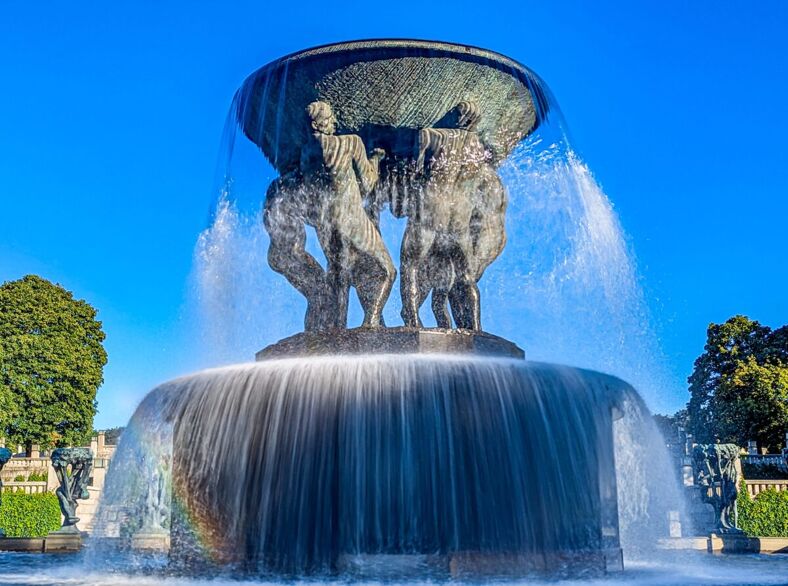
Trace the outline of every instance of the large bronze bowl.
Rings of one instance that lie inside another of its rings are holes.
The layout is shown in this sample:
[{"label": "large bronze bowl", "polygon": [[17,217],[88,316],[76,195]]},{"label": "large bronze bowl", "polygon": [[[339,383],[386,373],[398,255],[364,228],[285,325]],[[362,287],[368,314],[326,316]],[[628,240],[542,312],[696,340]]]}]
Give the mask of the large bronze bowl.
[{"label": "large bronze bowl", "polygon": [[522,139],[534,130],[547,115],[549,100],[543,83],[531,70],[504,56],[487,50],[450,43],[410,40],[366,40],[340,43],[304,50],[276,60],[251,74],[238,92],[236,104],[238,121],[247,137],[261,148],[266,157],[281,174],[298,166],[301,144],[308,130],[305,108],[312,101],[321,100],[331,104],[337,118],[337,133],[359,133],[369,149],[380,147],[395,157],[408,158],[418,129],[440,125],[441,119],[461,100],[472,100],[479,104],[482,114],[478,132],[497,162],[502,161]]}]

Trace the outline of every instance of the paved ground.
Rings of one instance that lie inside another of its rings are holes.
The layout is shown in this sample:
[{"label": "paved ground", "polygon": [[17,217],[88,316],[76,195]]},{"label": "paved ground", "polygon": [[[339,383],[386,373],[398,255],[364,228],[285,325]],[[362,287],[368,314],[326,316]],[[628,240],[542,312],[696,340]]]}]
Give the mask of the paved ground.
[{"label": "paved ground", "polygon": [[[228,578],[198,579],[168,576],[164,569],[164,559],[144,558],[85,551],[76,555],[16,554],[0,553],[0,586],[185,586],[257,584],[273,584],[273,581],[239,581]],[[628,560],[626,572],[604,579],[553,581],[549,582],[529,581],[510,581],[505,584],[548,584],[552,586],[616,586],[635,585],[658,586],[685,586],[689,585],[708,586],[765,586],[788,585],[788,556],[729,555],[725,556],[680,553],[664,556],[658,561],[638,561]],[[332,583],[347,585],[347,581]],[[310,580],[310,584],[320,583]]]}]

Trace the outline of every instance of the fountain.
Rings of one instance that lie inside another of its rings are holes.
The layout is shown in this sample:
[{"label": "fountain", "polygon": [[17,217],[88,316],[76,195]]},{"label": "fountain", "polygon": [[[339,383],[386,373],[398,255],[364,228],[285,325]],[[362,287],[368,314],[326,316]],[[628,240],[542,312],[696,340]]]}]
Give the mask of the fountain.
[{"label": "fountain", "polygon": [[[304,330],[258,351],[257,363],[209,370],[161,385],[141,403],[118,450],[102,505],[119,527],[103,526],[108,535],[168,534],[170,566],[191,572],[226,571],[255,575],[473,576],[608,572],[622,569],[613,425],[627,406],[645,412],[637,393],[620,379],[588,370],[527,361],[518,345],[482,329],[484,300],[479,285],[507,246],[508,193],[499,171],[511,155],[545,121],[553,106],[545,85],[532,71],[499,54],[466,46],[420,41],[376,40],[323,46],[281,58],[250,75],[238,92],[232,108],[233,121],[276,170],[265,197],[262,221],[268,239],[267,259],[279,283],[288,282],[305,298]],[[380,225],[386,210],[405,223],[396,266]],[[398,274],[401,325],[387,324],[384,314]],[[347,327],[353,289],[364,316],[360,327]],[[424,327],[422,307],[428,299],[436,327]]]}]

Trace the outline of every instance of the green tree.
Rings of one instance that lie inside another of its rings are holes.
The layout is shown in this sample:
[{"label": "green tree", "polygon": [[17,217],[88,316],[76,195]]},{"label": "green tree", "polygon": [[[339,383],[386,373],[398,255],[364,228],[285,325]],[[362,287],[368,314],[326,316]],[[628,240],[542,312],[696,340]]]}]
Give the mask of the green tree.
[{"label": "green tree", "polygon": [[696,360],[693,372],[689,379],[691,397],[687,407],[689,419],[688,429],[700,443],[710,443],[717,440],[744,445],[748,440],[755,439],[761,446],[776,449],[780,447],[788,424],[788,326],[774,330],[742,315],[736,315],[722,324],[711,324],[707,331],[707,341],[702,355]]},{"label": "green tree", "polygon": [[105,434],[105,441],[106,445],[117,445],[121,435],[125,429],[125,427],[116,427],[103,430]]},{"label": "green tree", "polygon": [[83,300],[76,300],[69,291],[38,276],[29,275],[19,280],[7,282],[0,286],[0,401],[11,403],[8,412],[0,420],[0,436],[5,436],[9,442],[24,444],[28,451],[34,443],[46,448],[56,445],[79,445],[89,440],[96,408],[95,397],[98,388],[103,381],[103,368],[108,358],[102,344],[105,337],[101,323],[96,320],[96,310]]},{"label": "green tree", "polygon": [[673,445],[678,441],[679,431],[680,428],[686,430],[688,417],[686,409],[683,409],[671,415],[654,414],[654,420],[657,427],[668,444]]},{"label": "green tree", "polygon": [[753,355],[739,363],[731,375],[722,378],[715,395],[716,425],[720,437],[744,447],[748,440],[756,440],[759,446],[767,447],[772,451],[777,451],[782,445],[785,432],[788,428],[788,367],[777,364],[759,364]]},{"label": "green tree", "polygon": [[[16,414],[16,403],[14,400],[13,395],[9,388],[1,384],[0,385],[0,436],[3,436],[4,431],[7,430],[8,426]],[[3,355],[2,344],[0,344],[0,363],[2,363]]]}]

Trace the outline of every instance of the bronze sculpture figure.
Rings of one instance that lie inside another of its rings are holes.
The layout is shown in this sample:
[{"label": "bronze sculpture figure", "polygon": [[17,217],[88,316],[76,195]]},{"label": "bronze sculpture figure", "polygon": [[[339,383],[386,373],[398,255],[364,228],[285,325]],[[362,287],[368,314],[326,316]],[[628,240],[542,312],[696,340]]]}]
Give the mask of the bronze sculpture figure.
[{"label": "bronze sculpture figure", "polygon": [[737,463],[739,456],[739,447],[734,444],[695,445],[692,455],[695,478],[696,483],[704,489],[703,500],[714,507],[718,532],[728,534],[742,532],[735,525],[735,505],[738,494],[739,473],[737,467]]},{"label": "bronze sculpture figure", "polygon": [[[417,160],[417,172],[421,182],[419,194],[410,205],[408,225],[403,239],[401,258],[401,278],[402,316],[406,326],[421,328],[422,324],[418,312],[427,290],[425,273],[433,273],[442,284],[435,288],[438,294],[432,301],[440,325],[446,328],[448,319],[444,301],[442,311],[435,305],[441,305],[440,300],[450,295],[459,327],[472,330],[481,330],[480,305],[477,272],[482,263],[475,262],[474,243],[471,224],[478,206],[481,170],[487,171],[487,154],[476,130],[480,117],[479,106],[472,101],[462,101],[444,117],[443,127],[422,129],[419,135],[419,154]],[[442,270],[436,270],[435,264],[442,265]]]},{"label": "bronze sculpture figure", "polygon": [[336,316],[327,305],[328,300],[325,270],[319,263],[306,249],[306,224],[313,226],[317,223],[315,209],[310,192],[304,188],[300,175],[296,170],[289,173],[276,179],[268,188],[264,209],[264,225],[270,237],[268,261],[273,270],[283,275],[307,300],[307,309],[305,317],[305,331],[318,331],[329,329],[336,324]]},{"label": "bronze sculpture figure", "polygon": [[60,484],[56,491],[64,521],[59,533],[78,533],[79,531],[76,525],[80,520],[76,516],[77,500],[84,500],[89,498],[87,487],[93,464],[93,452],[87,448],[58,448],[53,451],[51,455],[52,464]]},{"label": "bronze sculpture figure", "polygon": [[[364,209],[363,198],[373,190],[378,180],[380,160],[386,155],[381,149],[375,149],[368,159],[361,137],[352,134],[336,135],[336,118],[329,104],[317,101],[306,107],[312,131],[302,147],[299,169],[275,181],[269,190],[265,211],[265,226],[271,238],[269,262],[274,270],[283,274],[309,300],[305,326],[308,331],[346,327],[349,286],[356,286],[364,313],[363,328],[383,326],[382,313],[396,275],[396,270],[377,227]],[[326,272],[305,249],[305,223],[314,227],[328,264]]]},{"label": "bronze sculpture figure", "polygon": [[[471,192],[474,208],[470,223],[472,248],[471,266],[475,281],[479,282],[488,266],[500,255],[506,245],[505,216],[507,205],[507,194],[502,182],[495,169],[491,164],[482,164],[475,187]],[[464,306],[462,292],[455,285],[455,273],[449,260],[439,255],[430,255],[419,269],[419,307],[423,304],[427,297],[432,293],[431,306],[438,328],[451,329],[453,316],[457,329],[474,329],[473,315],[469,315]]]}]

